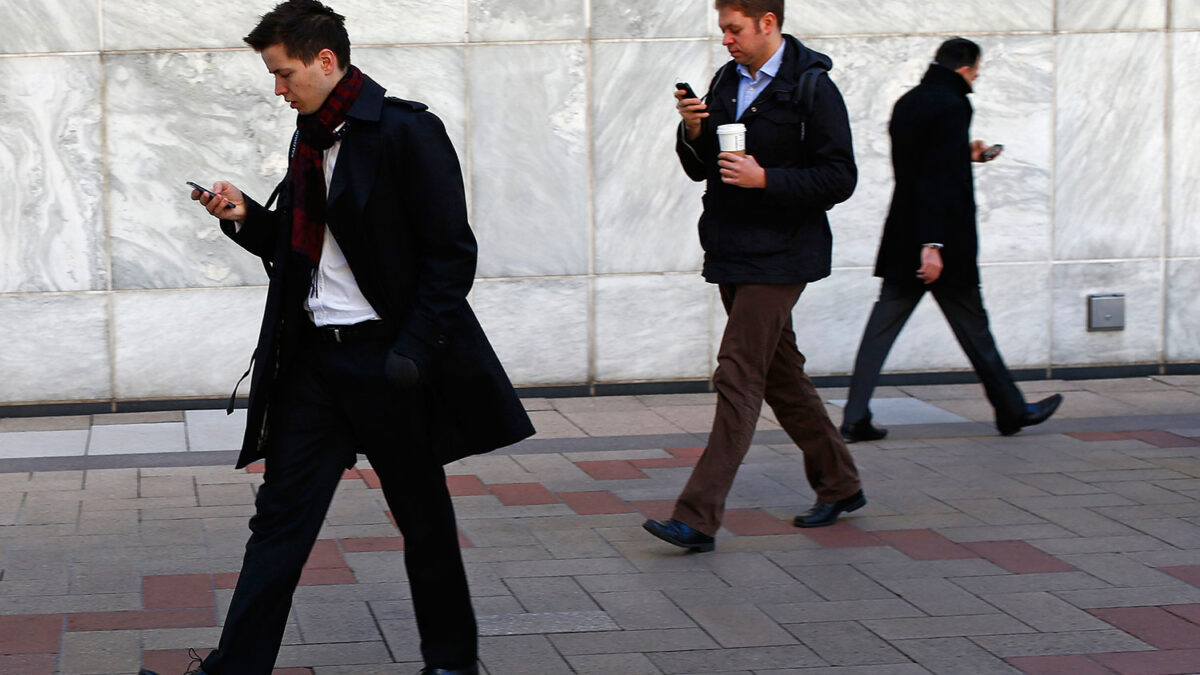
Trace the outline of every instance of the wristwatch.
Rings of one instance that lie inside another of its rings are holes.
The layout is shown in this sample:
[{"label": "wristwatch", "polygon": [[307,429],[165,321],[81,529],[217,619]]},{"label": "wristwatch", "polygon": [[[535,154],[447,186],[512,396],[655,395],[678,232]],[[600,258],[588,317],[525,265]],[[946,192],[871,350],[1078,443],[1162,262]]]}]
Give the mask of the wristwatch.
[{"label": "wristwatch", "polygon": [[927,243],[923,244],[923,248],[931,248],[936,250],[940,250],[944,248],[944,245],[939,243]]}]

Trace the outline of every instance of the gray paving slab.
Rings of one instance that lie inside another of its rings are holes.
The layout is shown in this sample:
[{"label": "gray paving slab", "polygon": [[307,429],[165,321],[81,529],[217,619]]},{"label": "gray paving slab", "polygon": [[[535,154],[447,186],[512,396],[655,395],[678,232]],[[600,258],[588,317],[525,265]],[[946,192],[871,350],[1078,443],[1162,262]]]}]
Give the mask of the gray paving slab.
[{"label": "gray paving slab", "polygon": [[185,426],[181,421],[167,423],[151,423],[96,425],[92,427],[87,449],[88,455],[122,455],[171,452],[184,452],[187,448]]}]

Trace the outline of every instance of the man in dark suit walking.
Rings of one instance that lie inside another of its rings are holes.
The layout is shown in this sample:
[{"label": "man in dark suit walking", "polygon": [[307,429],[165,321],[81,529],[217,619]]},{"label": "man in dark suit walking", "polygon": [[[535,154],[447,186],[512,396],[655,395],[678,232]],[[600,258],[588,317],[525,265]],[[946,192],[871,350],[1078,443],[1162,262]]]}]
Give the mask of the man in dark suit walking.
[{"label": "man in dark suit walking", "polygon": [[427,673],[477,673],[477,631],[442,463],[516,442],[534,433],[528,417],[465,299],[476,269],[476,243],[467,221],[461,170],[442,123],[423,104],[386,97],[383,88],[350,63],[350,45],[342,17],[315,0],[288,0],[275,7],[244,40],[262,56],[276,89],[298,114],[288,175],[280,185],[278,209],[262,206],[228,182],[216,182],[211,192],[193,191],[233,240],[264,261],[271,279],[251,384],[247,429],[238,467],[260,458],[267,460],[243,565],[219,645],[194,672],[212,675],[268,675],[273,669],[297,582],[344,469],[364,452],[381,479],[383,494],[405,539],[405,559]]},{"label": "man in dark suit walking", "polygon": [[[718,71],[704,100],[689,97],[683,89],[675,93],[681,118],[675,150],[689,178],[707,183],[699,231],[705,254],[703,276],[717,286],[728,316],[713,380],[719,401],[707,446],[677,501],[670,520],[647,520],[642,527],[658,538],[691,551],[711,551],[736,473],[749,448],[764,401],[771,406],[784,430],[803,451],[805,474],[816,495],[815,505],[792,521],[799,527],[831,526],[842,512],[855,510],[867,504],[855,464],[804,368],[805,358],[796,345],[791,312],[807,284],[830,275],[832,238],[826,210],[852,196],[857,179],[849,121],[842,96],[828,74],[833,61],[783,32],[784,0],[717,0],[718,19],[731,60]],[[720,152],[717,127],[734,121],[745,127],[745,153]]]},{"label": "man in dark suit walking", "polygon": [[996,427],[1005,436],[1049,419],[1063,399],[1058,394],[1028,405],[1003,362],[993,340],[982,301],[977,260],[978,244],[972,163],[993,161],[1001,148],[990,151],[984,141],[969,141],[969,128],[973,111],[968,95],[979,72],[981,49],[975,42],[956,37],[943,43],[921,83],[897,101],[889,128],[896,185],[877,258],[875,275],[883,279],[880,294],[868,321],[857,356],[841,431],[849,442],[882,439],[887,431],[872,424],[869,403],[884,361],[899,332],[926,291],[931,291],[983,384],[987,396],[995,410]]}]

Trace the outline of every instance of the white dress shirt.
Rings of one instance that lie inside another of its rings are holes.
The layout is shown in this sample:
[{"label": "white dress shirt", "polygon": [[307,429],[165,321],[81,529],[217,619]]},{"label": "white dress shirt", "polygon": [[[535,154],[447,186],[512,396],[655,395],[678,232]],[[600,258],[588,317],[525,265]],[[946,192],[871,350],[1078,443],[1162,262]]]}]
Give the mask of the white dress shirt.
[{"label": "white dress shirt", "polygon": [[[362,294],[341,248],[327,226],[324,231],[322,252],[319,265],[313,281],[315,287],[305,302],[305,308],[316,326],[335,325],[348,325],[381,318]],[[340,148],[340,139],[324,152],[323,164],[327,195]]]}]

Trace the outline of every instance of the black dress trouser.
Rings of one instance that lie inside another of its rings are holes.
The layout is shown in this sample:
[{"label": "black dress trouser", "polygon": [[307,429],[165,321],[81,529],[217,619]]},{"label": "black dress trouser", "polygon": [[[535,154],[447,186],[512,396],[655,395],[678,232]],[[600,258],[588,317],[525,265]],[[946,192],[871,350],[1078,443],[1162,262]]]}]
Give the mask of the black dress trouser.
[{"label": "black dress trouser", "polygon": [[419,395],[398,393],[384,378],[384,360],[390,345],[385,339],[342,344],[323,341],[310,330],[302,340],[300,352],[280,380],[272,406],[264,481],[257,494],[256,511],[250,522],[251,536],[218,648],[204,660],[203,670],[211,675],[269,675],[274,667],[297,583],[345,468],[352,463],[355,451],[366,455],[380,479],[383,494],[404,538],[404,557],[426,666],[442,668],[464,668],[476,662],[477,631],[458,540],[454,513],[443,470],[429,443]]},{"label": "black dress trouser", "polygon": [[870,419],[869,401],[878,382],[882,366],[900,331],[927,290],[933,294],[960,345],[966,354],[981,382],[998,421],[1018,420],[1025,410],[1025,400],[1001,358],[992,336],[978,285],[949,286],[940,284],[926,285],[918,281],[909,283],[883,280],[878,299],[874,305],[859,347],[844,415],[844,423],[852,424]]}]

